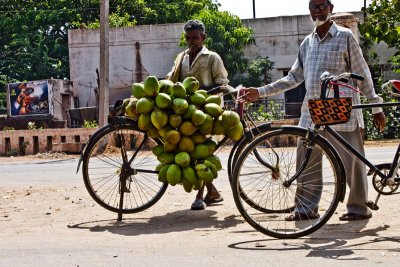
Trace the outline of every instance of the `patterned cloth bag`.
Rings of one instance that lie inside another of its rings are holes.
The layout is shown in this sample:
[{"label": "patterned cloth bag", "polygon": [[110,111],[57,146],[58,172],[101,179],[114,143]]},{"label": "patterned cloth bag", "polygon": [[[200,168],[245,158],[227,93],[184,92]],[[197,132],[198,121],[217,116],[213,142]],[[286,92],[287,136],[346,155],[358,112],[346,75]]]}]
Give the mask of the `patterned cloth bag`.
[{"label": "patterned cloth bag", "polygon": [[337,85],[333,85],[334,94],[334,98],[326,98],[326,89],[328,86],[328,84],[322,84],[321,89],[321,95],[320,99],[312,99],[308,100],[308,106],[309,110],[312,120],[315,125],[331,125],[345,123],[350,120],[352,105],[352,97],[339,97],[339,89]]}]

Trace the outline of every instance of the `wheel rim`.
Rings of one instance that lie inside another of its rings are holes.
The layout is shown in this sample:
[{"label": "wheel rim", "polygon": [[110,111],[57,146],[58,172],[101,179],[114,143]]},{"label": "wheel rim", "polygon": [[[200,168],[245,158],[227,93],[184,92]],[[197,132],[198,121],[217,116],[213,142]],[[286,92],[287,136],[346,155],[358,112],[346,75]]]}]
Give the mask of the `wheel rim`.
[{"label": "wheel rim", "polygon": [[[296,173],[297,141],[302,137],[297,134],[275,133],[267,134],[260,139],[264,141],[249,146],[240,157],[238,166],[235,170],[234,198],[239,210],[244,218],[256,229],[268,235],[279,238],[293,238],[307,235],[320,227],[329,219],[336,208],[338,200],[339,186],[335,164],[331,159],[332,155],[323,154],[322,161],[322,171],[323,175],[322,186],[308,182],[301,183],[296,180],[288,187],[283,184]],[[312,214],[319,214],[318,218],[305,217],[298,221],[287,221],[287,218],[294,209]],[[318,207],[315,207],[315,213],[308,204],[317,193],[321,196]],[[261,163],[259,157],[277,168],[273,170]],[[314,171],[316,166],[307,165],[304,173],[310,173]],[[299,190],[307,192],[301,197],[295,193]],[[322,151],[317,143],[312,152],[317,150]]]},{"label": "wheel rim", "polygon": [[[142,211],[155,203],[162,195],[165,191],[166,185],[158,181],[158,175],[155,169],[159,162],[151,150],[157,144],[153,139],[147,138],[144,134],[133,129],[128,129],[123,127],[117,131],[111,129],[99,139],[92,147],[88,149],[87,161],[84,165],[84,180],[89,192],[101,206],[118,213],[121,201],[121,193],[123,189],[122,210],[123,213],[130,213]],[[138,149],[142,143],[142,147],[138,152]]]}]

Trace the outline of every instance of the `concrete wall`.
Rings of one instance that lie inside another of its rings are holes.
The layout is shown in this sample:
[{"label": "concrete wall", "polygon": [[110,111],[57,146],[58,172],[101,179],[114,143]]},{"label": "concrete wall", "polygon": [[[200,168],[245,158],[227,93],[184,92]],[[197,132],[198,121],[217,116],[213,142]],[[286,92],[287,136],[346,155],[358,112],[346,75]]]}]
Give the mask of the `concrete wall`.
[{"label": "concrete wall", "polygon": [[[182,50],[178,45],[181,32],[184,24],[167,24],[165,25],[150,25],[119,28],[111,28],[109,35],[110,75],[109,79],[110,87],[110,104],[121,97],[129,96],[132,83],[141,81],[150,74],[162,78],[168,73],[178,52]],[[80,107],[93,106],[96,104],[96,97],[95,90],[97,87],[97,80],[96,69],[99,68],[99,41],[100,35],[99,30],[79,29],[69,31],[70,78],[74,83],[80,103]]]},{"label": "concrete wall", "polygon": [[0,131],[0,156],[24,155],[28,155],[46,152],[56,152],[79,153],[84,145],[97,129],[98,128],[81,128],[79,129],[66,128],[62,129],[50,129],[32,130]]},{"label": "concrete wall", "polygon": [[[29,81],[33,84],[43,84],[47,81],[48,91],[48,101],[41,102],[48,105],[48,113],[44,113],[43,111],[47,111],[47,107],[43,107],[42,112],[34,112],[27,114],[16,114],[11,110],[16,97],[15,93],[16,89],[7,88],[7,117],[0,117],[0,129],[6,126],[12,127],[16,129],[26,128],[26,122],[32,121],[33,122],[38,122],[37,127],[45,127],[43,128],[58,126],[66,124],[67,116],[66,110],[72,108],[74,103],[74,92],[73,83],[67,80],[55,79],[46,79],[48,80]],[[20,91],[16,92],[19,94]]]},{"label": "concrete wall", "polygon": [[52,112],[51,113],[55,119],[60,120],[67,120],[66,110],[73,108],[73,102],[74,90],[71,82],[59,79],[51,79],[47,80],[51,94],[50,108]]},{"label": "concrete wall", "polygon": [[[167,25],[149,25],[110,29],[110,104],[114,103],[116,99],[129,96],[129,88],[133,82],[141,81],[149,74],[162,78],[169,72],[175,57],[182,49],[178,46],[183,24],[169,24]],[[268,56],[275,64],[275,68],[271,73],[274,80],[283,77],[283,72],[290,69],[295,59],[300,44],[306,35],[312,31],[313,25],[308,14],[297,16],[288,16],[243,20],[244,24],[254,29],[255,44],[247,48],[245,52],[247,58],[251,59]],[[95,91],[97,87],[96,76],[96,68],[99,68],[99,30],[79,29],[69,31],[70,77],[76,87],[81,107],[96,105]],[[386,62],[391,53],[384,49],[380,49],[384,54],[380,61]],[[363,12],[355,12],[354,15],[362,22]],[[354,23],[353,31],[358,31]],[[276,98],[282,98],[281,94]]]}]

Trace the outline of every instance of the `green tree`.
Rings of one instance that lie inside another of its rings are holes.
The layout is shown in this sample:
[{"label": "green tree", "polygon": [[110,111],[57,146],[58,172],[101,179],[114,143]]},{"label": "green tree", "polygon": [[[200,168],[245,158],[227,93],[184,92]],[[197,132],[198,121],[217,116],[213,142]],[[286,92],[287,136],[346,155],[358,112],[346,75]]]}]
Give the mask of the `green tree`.
[{"label": "green tree", "polygon": [[[12,80],[18,81],[43,79],[51,77],[58,78],[69,77],[68,30],[76,28],[99,27],[100,0],[1,0],[0,5],[0,83],[6,83]],[[184,22],[202,10],[217,10],[218,5],[211,0],[145,0],[110,0],[110,26],[128,26],[138,24],[150,24]]]},{"label": "green tree", "polygon": [[[391,62],[395,71],[400,73],[400,22],[400,0],[373,0],[369,7],[365,10],[367,15],[364,23],[360,25],[360,31],[364,41],[367,45],[373,43],[385,42],[388,46],[397,50],[396,54],[391,58]],[[367,56],[369,58],[376,59],[376,54]]]},{"label": "green tree", "polygon": [[266,57],[261,57],[257,58],[249,63],[244,74],[235,76],[232,82],[235,86],[240,84],[247,87],[257,87],[271,82],[271,77],[268,72],[273,69],[274,63],[269,60],[268,56]]},{"label": "green tree", "polygon": [[0,19],[0,75],[6,81],[17,80],[19,81],[41,79],[52,77],[57,78],[69,77],[68,48],[68,38],[67,34],[69,29],[78,27],[80,23],[87,21],[94,21],[98,16],[98,0],[43,0],[39,1],[27,0],[4,0],[0,2],[0,10],[1,14]]},{"label": "green tree", "polygon": [[[128,26],[132,23],[139,25],[141,25],[175,23],[183,22],[189,20],[193,15],[198,13],[203,10],[217,10],[219,5],[212,0],[167,0],[110,0],[110,15],[114,15],[114,18],[119,17],[129,17],[130,21],[126,24],[117,26]],[[110,25],[113,26],[111,19],[110,20]]]},{"label": "green tree", "polygon": [[[248,61],[244,56],[244,48],[248,45],[254,43],[253,33],[254,33],[252,29],[244,26],[238,17],[227,12],[221,12],[213,10],[204,10],[193,17],[202,21],[206,27],[207,38],[205,44],[209,49],[218,53],[221,57],[225,65],[231,80],[236,75],[244,72],[248,65]],[[183,35],[181,41],[181,46],[185,45]]]}]

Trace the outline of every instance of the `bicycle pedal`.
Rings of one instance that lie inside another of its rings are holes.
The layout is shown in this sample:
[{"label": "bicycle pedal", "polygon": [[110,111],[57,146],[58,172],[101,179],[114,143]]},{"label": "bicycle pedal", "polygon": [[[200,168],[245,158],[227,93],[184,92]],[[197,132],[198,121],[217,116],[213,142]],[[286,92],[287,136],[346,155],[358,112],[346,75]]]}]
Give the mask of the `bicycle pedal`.
[{"label": "bicycle pedal", "polygon": [[379,206],[372,201],[368,201],[367,203],[366,201],[366,205],[372,210],[379,210]]}]

